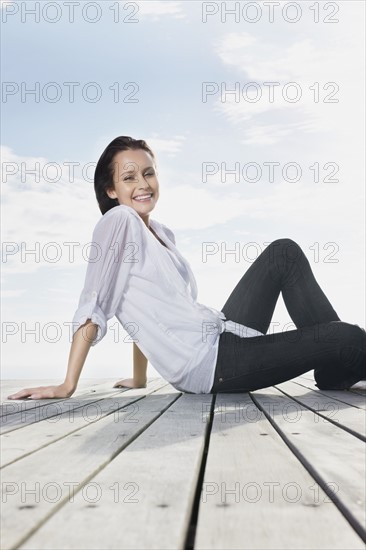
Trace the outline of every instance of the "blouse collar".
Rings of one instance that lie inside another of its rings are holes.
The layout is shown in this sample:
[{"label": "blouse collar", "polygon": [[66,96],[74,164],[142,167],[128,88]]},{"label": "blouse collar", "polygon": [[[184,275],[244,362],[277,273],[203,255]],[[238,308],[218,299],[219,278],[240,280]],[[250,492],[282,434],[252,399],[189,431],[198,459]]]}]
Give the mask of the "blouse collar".
[{"label": "blouse collar", "polygon": [[[166,247],[173,251],[180,259],[186,267],[188,272],[192,296],[194,301],[196,301],[198,292],[196,281],[193,273],[191,269],[188,261],[182,256],[180,252],[174,244],[168,237],[164,231],[162,225],[157,220],[150,218],[149,223],[152,228],[155,232],[163,241],[166,245]],[[133,208],[127,205],[120,205],[113,208],[126,208],[136,217],[140,220],[144,227],[147,231],[151,232],[139,215]],[[163,246],[160,242],[159,246]]]}]

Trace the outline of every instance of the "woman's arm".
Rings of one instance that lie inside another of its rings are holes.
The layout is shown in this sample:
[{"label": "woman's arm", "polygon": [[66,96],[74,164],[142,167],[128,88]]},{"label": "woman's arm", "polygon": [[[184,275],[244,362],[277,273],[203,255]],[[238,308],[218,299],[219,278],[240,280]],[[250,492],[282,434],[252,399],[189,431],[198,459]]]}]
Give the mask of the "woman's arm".
[{"label": "woman's arm", "polygon": [[97,334],[97,325],[93,323],[92,324],[89,318],[84,325],[80,326],[74,335],[70,350],[67,371],[64,383],[68,386],[73,393],[76,389],[79,378],[91,345]]},{"label": "woman's arm", "polygon": [[136,384],[145,387],[147,379],[147,368],[148,360],[138,347],[134,341],[133,344],[133,377]]},{"label": "woman's arm", "polygon": [[[133,215],[122,208],[112,208],[99,220],[94,229],[92,239],[92,244],[97,247],[98,253],[97,258],[89,259],[85,279],[84,285],[72,323],[73,337],[65,381],[58,386],[27,388],[7,398],[16,399],[28,397],[35,399],[55,397],[69,397],[75,391],[84,362],[91,346],[97,344],[107,333],[107,321],[114,316],[130,275],[130,268],[138,259],[131,260],[123,254],[129,243],[140,243],[140,236],[137,229],[138,225],[133,226]],[[84,325],[93,325],[85,328]]]},{"label": "woman's arm", "polygon": [[64,382],[57,386],[44,386],[24,389],[7,397],[9,399],[21,399],[27,397],[34,399],[57,398],[69,397],[75,392],[80,375],[91,345],[97,333],[97,325],[93,323],[89,319],[75,332],[70,350],[67,371]]},{"label": "woman's arm", "polygon": [[123,379],[115,383],[114,387],[120,387],[137,388],[146,387],[147,378],[146,374],[147,372],[147,368],[148,360],[135,343],[133,342],[133,379]]}]

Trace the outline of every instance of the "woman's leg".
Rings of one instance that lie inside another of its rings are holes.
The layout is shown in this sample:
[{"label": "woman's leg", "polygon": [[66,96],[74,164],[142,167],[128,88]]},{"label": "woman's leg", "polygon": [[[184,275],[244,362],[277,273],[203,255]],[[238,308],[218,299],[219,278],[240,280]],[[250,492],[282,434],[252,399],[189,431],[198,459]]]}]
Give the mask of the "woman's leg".
[{"label": "woman's leg", "polygon": [[320,389],[332,389],[345,390],[366,376],[366,332],[358,326],[342,322],[330,322],[270,335],[248,338],[241,338],[231,333],[225,333],[225,339],[220,346],[214,381],[211,392],[238,392],[253,391],[286,381],[314,369],[314,377]]},{"label": "woman's leg", "polygon": [[280,292],[282,291],[284,302],[291,318],[297,328],[314,325],[314,324],[340,320],[327,298],[315,279],[308,260],[299,245],[290,239],[279,239],[272,242],[253,263],[243,276],[232,292],[222,309],[227,318],[255,329],[265,334],[267,333]]},{"label": "woman's leg", "polygon": [[228,332],[220,334],[217,367],[212,391],[241,391],[257,389],[287,380],[313,369],[318,386],[322,388],[331,385],[344,389],[362,378],[365,374],[366,353],[365,348],[366,332],[358,326],[342,323],[315,279],[306,256],[298,245],[290,239],[279,239],[270,244],[246,272],[229,297],[222,309],[227,318],[266,333],[268,329],[279,294],[282,290],[285,305],[298,330],[252,338],[241,338]]}]

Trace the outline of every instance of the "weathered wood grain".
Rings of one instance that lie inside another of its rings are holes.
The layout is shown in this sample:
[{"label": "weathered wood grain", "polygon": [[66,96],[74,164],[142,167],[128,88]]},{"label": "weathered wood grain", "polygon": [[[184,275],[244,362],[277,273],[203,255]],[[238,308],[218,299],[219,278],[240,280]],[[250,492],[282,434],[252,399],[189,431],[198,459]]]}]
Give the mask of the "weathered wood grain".
[{"label": "weathered wood grain", "polygon": [[[113,389],[114,380],[107,379],[85,383],[70,399],[12,402],[26,409],[4,410],[2,444],[2,546],[3,550],[136,549],[186,549],[187,539],[195,550],[223,549],[228,550],[281,550],[365,549],[365,444],[365,396],[349,391],[319,391],[309,373],[277,386],[242,394],[193,395],[179,392],[161,378],[149,379],[147,387],[135,390]],[[28,384],[17,380],[15,390]],[[48,385],[49,381],[36,381],[36,385]]]},{"label": "weathered wood grain", "polygon": [[331,397],[349,405],[360,408],[366,410],[366,396],[359,393],[349,391],[333,390],[319,390],[315,384],[314,380],[307,378],[301,376],[295,379],[297,383],[303,386],[314,390],[318,392],[323,395]]},{"label": "weathered wood grain", "polygon": [[[49,549],[98,549],[107,547],[111,549],[147,549],[172,550],[184,547],[184,542],[189,523],[195,488],[202,459],[207,422],[203,421],[212,396],[204,396],[206,405],[202,406],[202,396],[184,394],[176,401],[130,445],[92,479],[100,489],[100,500],[90,508],[81,491],[76,495],[73,503],[69,502],[30,538],[20,547],[24,549],[39,548],[47,544]],[[116,503],[118,487],[120,493]],[[57,531],[57,538],[51,535]],[[63,529],[64,524],[68,526],[67,530]]]},{"label": "weathered wood grain", "polygon": [[294,413],[292,413],[293,400],[289,398],[273,387],[266,389],[264,394],[258,391],[251,393],[255,403],[265,411],[275,427],[301,459],[306,466],[312,470],[312,475],[317,477],[325,484],[332,484],[335,500],[340,502],[345,513],[356,529],[366,535],[365,512],[366,497],[365,476],[366,472],[365,449],[364,442],[330,422],[318,422],[315,414],[297,403]]},{"label": "weathered wood grain", "polygon": [[[7,501],[2,511],[1,524],[3,548],[11,548],[20,544],[44,521],[67,501],[70,484],[75,483],[78,489],[90,480],[134,439],[147,428],[149,424],[157,419],[165,408],[169,407],[181,393],[165,386],[147,399],[143,399],[130,411],[109,415],[85,427],[78,433],[70,434],[52,444],[4,468],[2,475],[2,502]],[[145,389],[131,390],[131,394],[144,395]],[[26,494],[26,490],[35,490],[35,494]]]},{"label": "weathered wood grain", "polygon": [[[2,435],[4,444],[1,450],[0,457],[1,467],[5,466],[66,436],[77,431],[122,407],[133,411],[132,403],[141,399],[162,387],[164,383],[160,378],[149,382],[145,391],[140,396],[132,397],[129,389],[114,389],[114,391],[96,391],[94,399],[88,399],[85,394],[76,399],[72,397],[61,404],[49,405],[45,411],[43,407],[24,413],[24,419],[22,413],[3,419],[6,427],[6,419],[14,428],[14,419],[17,425],[23,420],[22,429],[9,430]],[[34,422],[31,422],[33,416]]]},{"label": "weathered wood grain", "polygon": [[312,410],[319,415],[319,422],[327,422],[328,420],[335,423],[344,429],[351,431],[356,435],[365,440],[366,436],[366,415],[364,410],[344,403],[320,392],[305,388],[292,381],[288,381],[275,386],[281,391]]},{"label": "weathered wood grain", "polygon": [[[202,489],[195,543],[194,548],[198,550],[215,549],[220,550],[261,549],[310,549],[317,550],[333,548],[364,548],[363,543],[342,515],[283,441],[274,427],[247,394],[228,394],[218,394],[216,403],[208,456]],[[267,402],[267,388],[259,393],[253,392],[259,402]],[[271,397],[272,410],[279,410],[282,404],[275,397]],[[289,424],[289,430],[299,431],[299,425]],[[310,435],[314,436],[315,424]]]}]

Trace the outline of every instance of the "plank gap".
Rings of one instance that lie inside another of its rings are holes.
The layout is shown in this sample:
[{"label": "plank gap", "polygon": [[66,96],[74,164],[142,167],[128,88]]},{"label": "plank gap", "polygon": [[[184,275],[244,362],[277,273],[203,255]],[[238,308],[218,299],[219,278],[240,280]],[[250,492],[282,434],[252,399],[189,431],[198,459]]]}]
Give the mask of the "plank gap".
[{"label": "plank gap", "polygon": [[318,484],[331,501],[332,501],[342,514],[346,520],[355,531],[359,535],[363,542],[366,542],[366,531],[356,518],[352,515],[336,495],[324,481],[317,471],[299,450],[290,440],[267,412],[258,399],[250,393],[251,398],[255,404],[263,413],[285,443],[304,467]]},{"label": "plank gap", "polygon": [[349,433],[353,436],[359,439],[364,442],[366,442],[366,438],[352,429],[339,422],[335,421],[330,417],[326,416],[309,405],[301,401],[295,397],[286,392],[286,391],[275,385],[272,387],[274,387],[289,398],[295,401],[300,405],[315,413],[319,416],[325,419],[329,422]]},{"label": "plank gap", "polygon": [[[335,396],[333,392],[331,395],[332,398],[337,400],[349,406],[351,406],[362,410],[362,408],[357,405],[353,403],[349,403],[349,401],[345,401],[340,398]],[[310,386],[305,384],[305,382],[303,383],[296,381],[295,383],[307,389],[311,389],[315,389]],[[316,386],[316,390],[324,396],[329,397],[330,393],[323,393],[327,390],[323,390],[325,391],[319,390]],[[348,390],[335,390],[332,392],[337,391],[341,392],[345,392]],[[346,392],[352,394],[350,395],[355,395],[351,392]],[[333,390],[328,390],[328,392],[332,391]]]},{"label": "plank gap", "polygon": [[183,548],[185,550],[194,550],[194,546],[196,533],[199,510],[205,472],[212,428],[213,422],[216,399],[216,394],[213,394],[213,398],[211,402],[210,413],[205,435],[205,440],[201,464],[196,486],[194,500],[193,499],[192,511],[188,526],[186,539]]}]

